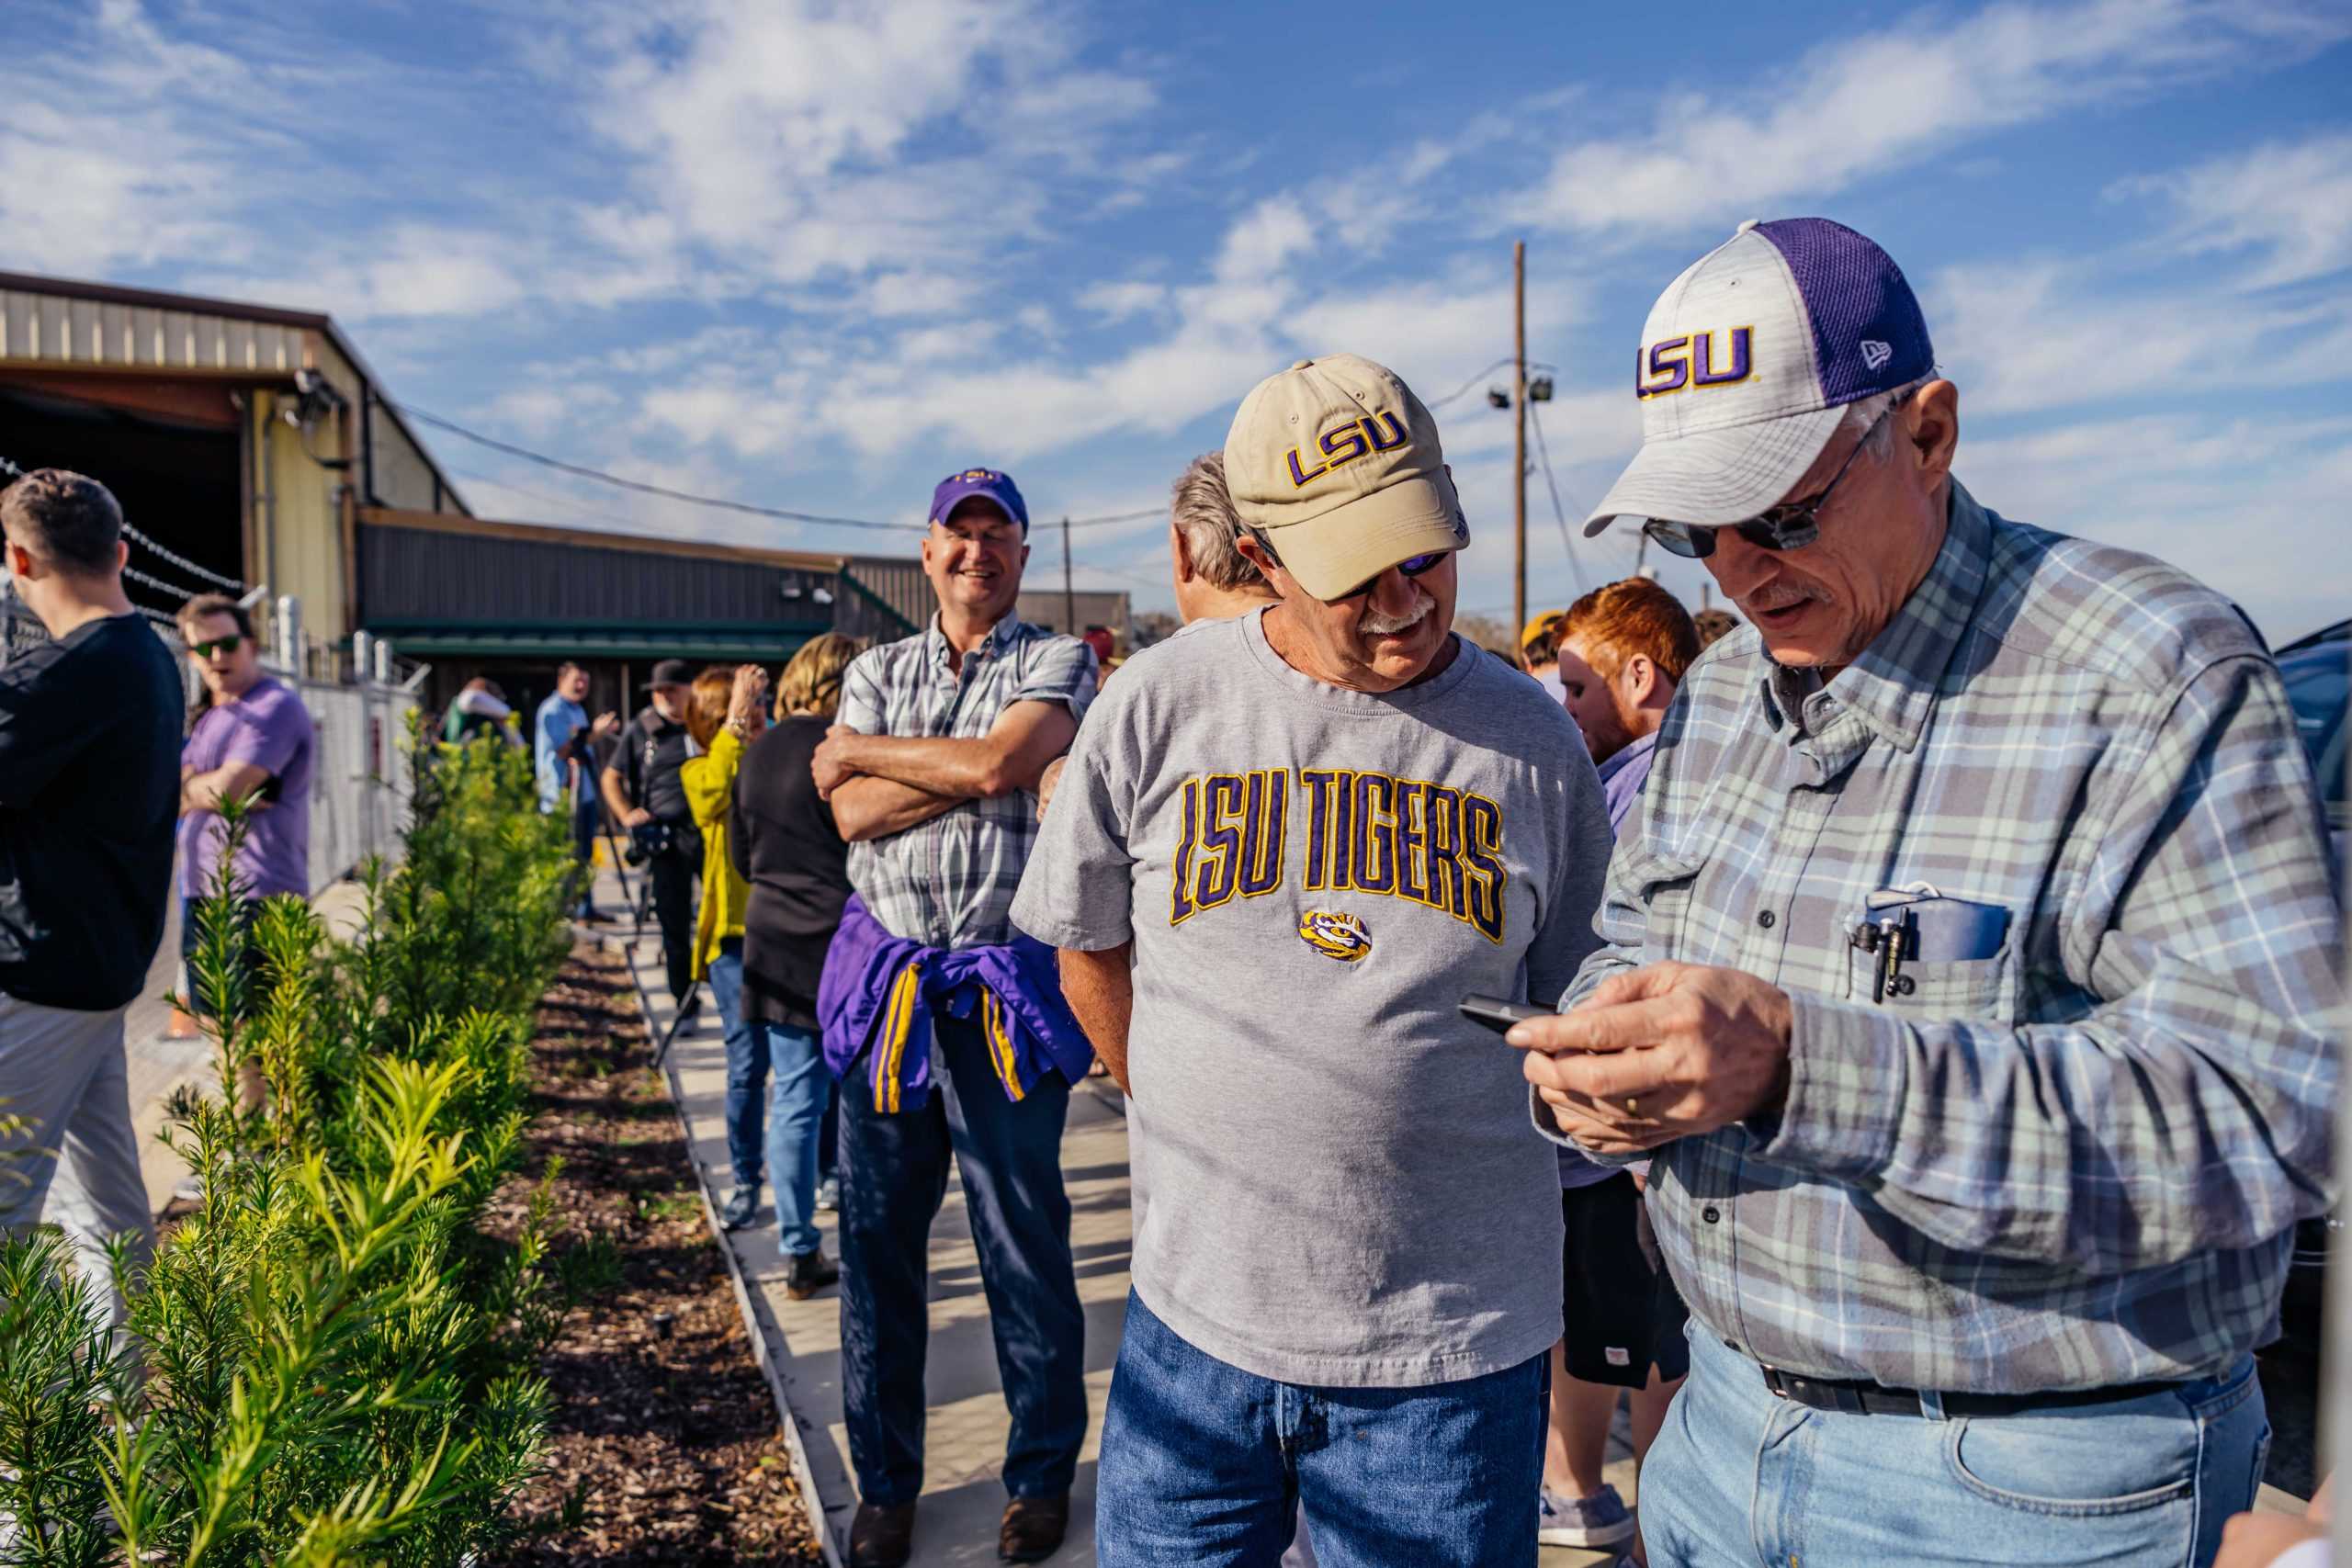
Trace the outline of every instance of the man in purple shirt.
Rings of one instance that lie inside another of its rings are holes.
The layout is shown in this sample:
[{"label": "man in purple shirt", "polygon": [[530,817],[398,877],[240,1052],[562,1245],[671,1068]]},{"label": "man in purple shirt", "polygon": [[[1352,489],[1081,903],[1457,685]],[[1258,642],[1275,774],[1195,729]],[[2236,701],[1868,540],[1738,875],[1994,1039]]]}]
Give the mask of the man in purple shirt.
[{"label": "man in purple shirt", "polygon": [[[258,901],[276,893],[309,897],[309,807],[316,743],[315,727],[296,689],[262,671],[250,616],[237,602],[220,595],[199,595],[183,605],[176,621],[206,692],[206,702],[184,747],[177,847],[181,868],[183,955],[194,954],[200,936],[194,903],[219,891],[219,865],[227,829],[219,810],[225,802],[243,802],[249,807],[245,837],[232,869],[231,884],[248,922]],[[207,1012],[213,1005],[191,977],[189,993]],[[257,1090],[241,1070],[241,1093]]]},{"label": "man in purple shirt", "polygon": [[[1635,1536],[1634,1521],[1613,1487],[1601,1481],[1606,1439],[1621,1389],[1631,1390],[1632,1428],[1637,1463],[1657,1431],[1688,1363],[1680,1331],[1685,1313],[1669,1280],[1645,1249],[1639,1233],[1640,1188],[1633,1175],[1562,1151],[1561,1168],[1566,1237],[1563,1340],[1555,1353],[1544,1479],[1539,1507],[1539,1541],[1546,1546],[1613,1547]],[[1637,577],[1605,585],[1579,598],[1555,627],[1560,688],[1598,768],[1611,829],[1619,837],[1648,775],[1657,735],[1684,673],[1700,650],[1698,633],[1685,607],[1655,581]]]}]

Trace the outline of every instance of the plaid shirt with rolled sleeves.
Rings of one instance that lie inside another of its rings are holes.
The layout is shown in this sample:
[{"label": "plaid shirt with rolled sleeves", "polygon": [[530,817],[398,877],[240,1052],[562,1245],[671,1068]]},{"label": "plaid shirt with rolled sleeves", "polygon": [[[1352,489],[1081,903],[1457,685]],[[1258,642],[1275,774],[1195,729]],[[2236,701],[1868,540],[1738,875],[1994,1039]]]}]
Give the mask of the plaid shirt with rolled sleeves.
[{"label": "plaid shirt with rolled sleeves", "polygon": [[[1742,628],[1694,665],[1660,733],[1652,775],[1613,862],[1598,923],[1605,942],[1561,1002],[1565,1010],[1616,971],[1660,959],[1736,967],[1780,986],[1793,998],[1790,1091],[1781,1112],[1657,1150],[1648,1208],[1672,1273],[1701,1325],[1759,1362],[1798,1373],[1921,1390],[2029,1393],[2211,1375],[2275,1336],[2293,1224],[2329,1206],[2329,1121],[2338,1082],[2339,915],[2322,810],[2276,667],[2233,606],[2161,562],[1999,520],[1953,485],[1948,537],[1928,577],[1869,650],[1826,683],[1770,664],[1753,628]],[[1994,956],[1905,965],[1910,985],[1873,1002],[1874,955],[1848,942],[1871,892],[1913,883],[2008,910],[2007,935]]]},{"label": "plaid shirt with rolled sleeves", "polygon": [[[949,646],[935,619],[920,634],[868,649],[845,671],[838,723],[863,734],[929,738],[983,739],[1012,703],[1034,700],[1063,704],[1080,720],[1097,691],[1096,655],[1080,638],[1052,634],[1009,615],[995,626],[984,645],[963,657],[960,675],[948,665]],[[895,937],[951,950],[1011,942],[1009,910],[1039,829],[1035,795],[1018,792],[999,798],[967,800],[930,820],[879,840],[849,845],[847,870],[851,884],[874,917]]]}]

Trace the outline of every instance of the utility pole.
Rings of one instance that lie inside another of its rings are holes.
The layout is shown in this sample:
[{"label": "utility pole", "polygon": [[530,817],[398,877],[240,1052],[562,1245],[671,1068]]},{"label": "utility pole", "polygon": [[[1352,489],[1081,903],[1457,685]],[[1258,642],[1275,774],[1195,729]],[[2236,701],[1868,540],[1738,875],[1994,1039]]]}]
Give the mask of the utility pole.
[{"label": "utility pole", "polygon": [[1065,625],[1062,629],[1067,635],[1077,636],[1080,629],[1076,618],[1072,581],[1072,561],[1070,539],[1070,521],[1066,514],[1061,523],[1064,574]]},{"label": "utility pole", "polygon": [[1515,356],[1514,413],[1515,417],[1513,614],[1511,636],[1516,637],[1528,618],[1526,590],[1527,510],[1527,374],[1524,286],[1525,278],[1525,243],[1521,241],[1514,243]]}]

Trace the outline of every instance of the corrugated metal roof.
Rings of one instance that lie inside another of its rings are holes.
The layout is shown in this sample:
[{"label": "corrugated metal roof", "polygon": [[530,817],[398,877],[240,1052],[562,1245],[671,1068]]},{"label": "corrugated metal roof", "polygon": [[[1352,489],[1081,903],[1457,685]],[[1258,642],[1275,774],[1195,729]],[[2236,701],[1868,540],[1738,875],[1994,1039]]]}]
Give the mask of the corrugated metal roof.
[{"label": "corrugated metal roof", "polygon": [[442,492],[461,511],[469,511],[456,486],[407,422],[384,396],[382,381],[328,314],[78,280],[0,271],[0,365],[45,369],[62,367],[147,368],[162,373],[279,377],[313,365],[304,334],[318,333],[374,395],[372,412],[387,416],[433,472]]},{"label": "corrugated metal roof", "polygon": [[373,620],[368,629],[388,641],[402,658],[560,659],[651,660],[673,657],[708,661],[781,661],[812,637],[831,629],[830,622],[755,624],[502,623],[469,623],[422,618]]}]

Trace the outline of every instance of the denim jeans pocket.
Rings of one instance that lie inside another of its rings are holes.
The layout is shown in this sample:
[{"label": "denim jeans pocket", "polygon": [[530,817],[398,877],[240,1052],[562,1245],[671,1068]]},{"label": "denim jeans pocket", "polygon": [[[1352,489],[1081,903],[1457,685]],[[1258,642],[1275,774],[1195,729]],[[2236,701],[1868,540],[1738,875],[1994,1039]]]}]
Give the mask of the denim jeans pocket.
[{"label": "denim jeans pocket", "polygon": [[2186,1501],[2195,1494],[2200,1449],[2200,1419],[2175,1400],[2169,1409],[2130,1406],[2111,1414],[2052,1413],[1998,1418],[1974,1417],[1952,1420],[1945,1446],[1947,1463],[1956,1482],[1987,1503],[2050,1517],[2092,1517],[2130,1514]]}]

